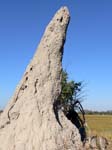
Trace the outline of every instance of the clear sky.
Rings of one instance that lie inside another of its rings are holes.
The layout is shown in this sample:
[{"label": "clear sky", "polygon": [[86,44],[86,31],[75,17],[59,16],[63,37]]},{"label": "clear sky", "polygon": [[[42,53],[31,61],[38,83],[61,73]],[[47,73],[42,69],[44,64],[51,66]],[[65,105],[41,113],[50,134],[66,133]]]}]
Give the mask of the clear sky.
[{"label": "clear sky", "polygon": [[71,20],[68,29],[64,55],[63,60],[63,66],[69,74],[70,79],[78,81],[82,81],[82,80],[86,83],[85,92],[86,96],[83,103],[84,107],[88,109],[99,110],[105,110],[112,109],[112,45],[112,0],[21,0],[17,1],[13,0],[1,0],[0,3],[0,107],[4,107],[14,92],[16,86],[21,78],[24,71],[27,65],[32,57],[39,42],[46,26],[48,24],[52,17],[59,8],[66,5],[69,9],[71,16]]}]

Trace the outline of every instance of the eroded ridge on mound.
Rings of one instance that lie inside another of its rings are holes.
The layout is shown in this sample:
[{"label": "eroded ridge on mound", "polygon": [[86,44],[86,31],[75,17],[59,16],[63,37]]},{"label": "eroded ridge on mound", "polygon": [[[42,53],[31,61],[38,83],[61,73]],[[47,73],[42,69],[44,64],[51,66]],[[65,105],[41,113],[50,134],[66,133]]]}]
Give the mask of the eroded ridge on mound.
[{"label": "eroded ridge on mound", "polygon": [[76,127],[66,118],[61,110],[58,113],[60,122],[61,122],[62,127],[57,120],[53,108],[53,104],[58,98],[60,94],[61,90],[61,81],[62,61],[63,49],[65,41],[66,36],[66,32],[70,17],[68,9],[66,7],[62,7],[55,15],[47,27],[38,47],[34,56],[31,62],[26,69],[21,81],[17,87],[13,97],[12,98],[2,114],[0,116],[0,150],[81,150],[81,142],[79,133]]}]

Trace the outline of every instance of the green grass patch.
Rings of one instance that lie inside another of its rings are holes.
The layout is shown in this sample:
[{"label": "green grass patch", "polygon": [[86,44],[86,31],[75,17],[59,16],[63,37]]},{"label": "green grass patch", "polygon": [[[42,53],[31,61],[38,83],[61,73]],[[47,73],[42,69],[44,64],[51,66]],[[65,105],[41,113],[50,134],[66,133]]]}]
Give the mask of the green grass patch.
[{"label": "green grass patch", "polygon": [[96,135],[105,137],[111,140],[112,140],[112,115],[86,115],[85,118],[86,116],[87,128],[87,134],[90,135]]}]

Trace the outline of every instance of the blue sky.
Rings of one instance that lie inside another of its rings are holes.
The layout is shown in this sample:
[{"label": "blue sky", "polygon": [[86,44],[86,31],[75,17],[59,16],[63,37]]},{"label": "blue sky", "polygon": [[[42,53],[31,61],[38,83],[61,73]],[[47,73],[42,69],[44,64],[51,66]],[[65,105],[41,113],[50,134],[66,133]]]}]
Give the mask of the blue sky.
[{"label": "blue sky", "polygon": [[46,26],[49,22],[52,17],[59,8],[66,5],[69,9],[71,15],[71,19],[68,30],[67,35],[63,60],[63,66],[69,74],[70,79],[78,81],[82,81],[82,80],[86,83],[85,90],[85,98],[83,104],[85,108],[96,110],[105,110],[112,109],[112,68],[111,70],[112,62],[112,0],[48,0],[21,0],[17,1],[13,0],[1,0],[0,9],[0,76],[0,107],[3,108],[6,104],[14,92],[16,86],[21,78],[24,71],[27,65],[33,56],[36,48],[40,40]]}]

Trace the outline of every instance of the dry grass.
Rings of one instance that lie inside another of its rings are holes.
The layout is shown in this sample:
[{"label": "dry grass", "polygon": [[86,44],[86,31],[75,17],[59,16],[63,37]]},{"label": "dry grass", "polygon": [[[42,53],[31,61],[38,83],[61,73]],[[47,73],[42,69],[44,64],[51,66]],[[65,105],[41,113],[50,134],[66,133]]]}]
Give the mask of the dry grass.
[{"label": "dry grass", "polygon": [[92,135],[96,135],[105,137],[110,140],[112,140],[112,115],[86,115],[87,129],[87,134]]}]

